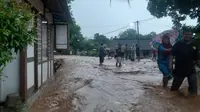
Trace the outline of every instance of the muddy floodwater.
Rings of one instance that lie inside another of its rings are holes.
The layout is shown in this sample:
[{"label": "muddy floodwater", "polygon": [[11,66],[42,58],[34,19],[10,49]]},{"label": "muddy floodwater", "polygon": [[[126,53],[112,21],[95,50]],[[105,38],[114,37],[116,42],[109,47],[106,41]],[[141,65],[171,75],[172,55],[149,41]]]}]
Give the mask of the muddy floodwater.
[{"label": "muddy floodwater", "polygon": [[115,68],[115,59],[108,60],[107,58],[103,66],[98,66],[98,58],[91,57],[69,56],[57,56],[56,58],[64,58],[64,64],[51,80],[46,83],[43,88],[43,94],[35,102],[31,108],[29,112],[200,112],[200,97],[192,98],[187,98],[187,83],[184,83],[179,93],[173,93],[166,89],[162,89],[161,82],[162,76],[157,67],[156,62],[153,62],[149,59],[144,59],[139,62],[123,61],[123,65],[122,68]]}]

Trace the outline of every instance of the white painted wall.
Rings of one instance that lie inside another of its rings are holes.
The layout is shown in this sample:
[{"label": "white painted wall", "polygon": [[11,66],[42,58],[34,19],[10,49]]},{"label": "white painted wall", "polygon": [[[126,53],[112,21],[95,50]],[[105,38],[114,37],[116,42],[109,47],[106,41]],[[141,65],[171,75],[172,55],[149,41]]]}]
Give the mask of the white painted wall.
[{"label": "white painted wall", "polygon": [[43,84],[47,79],[48,67],[48,62],[44,63],[43,64],[43,75],[42,73],[43,77]]},{"label": "white painted wall", "polygon": [[30,44],[27,48],[27,58],[32,57],[34,57],[34,45],[31,46]]},{"label": "white painted wall", "polygon": [[68,37],[67,32],[68,34],[67,29],[67,25],[56,25],[56,48],[59,49],[67,49],[67,35]]},{"label": "white painted wall", "polygon": [[[27,89],[28,89],[33,86],[34,86],[34,79],[35,81],[34,76],[35,75],[34,68],[34,62],[31,62],[27,63]],[[27,58],[31,58],[34,57],[34,45],[31,46],[30,44],[27,48]]]},{"label": "white painted wall", "polygon": [[27,89],[32,88],[30,87],[34,86],[34,73],[35,75],[34,68],[34,62],[29,62],[31,63],[27,63]]},{"label": "white painted wall", "polygon": [[41,84],[41,65],[38,65],[38,85],[40,88]]},{"label": "white painted wall", "polygon": [[20,61],[19,56],[21,55],[17,54],[16,59],[15,59],[10,63],[6,66],[3,72],[4,76],[7,76],[7,78],[3,77],[3,79],[4,81],[1,80],[0,83],[1,88],[0,89],[1,89],[0,92],[0,101],[5,101],[8,94],[17,93],[19,93],[20,81],[19,76],[20,78],[20,65],[19,67]]}]

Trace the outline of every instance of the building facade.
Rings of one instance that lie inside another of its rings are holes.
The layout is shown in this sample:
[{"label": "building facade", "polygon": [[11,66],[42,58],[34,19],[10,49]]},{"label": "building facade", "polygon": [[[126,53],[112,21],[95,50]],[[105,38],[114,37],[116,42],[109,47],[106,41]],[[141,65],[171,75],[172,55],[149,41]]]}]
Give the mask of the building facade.
[{"label": "building facade", "polygon": [[[54,42],[59,34],[56,35],[56,31],[58,33],[63,32],[67,33],[66,36],[61,38],[66,38],[66,43],[69,43],[69,39],[68,35],[68,28],[63,30],[63,29],[56,28],[63,25],[67,26],[71,21],[71,19],[69,9],[66,0],[16,0],[19,2],[24,2],[28,3],[33,6],[32,9],[36,14],[40,13],[35,19],[37,31],[36,42],[32,45],[26,46],[28,47],[23,49],[14,57],[16,57],[13,61],[6,66],[3,72],[4,78],[3,76],[3,80],[0,81],[0,102],[4,102],[5,101],[8,94],[17,93],[19,93],[23,101],[25,101],[35,94],[49,78],[53,75],[54,51],[54,46],[55,42]],[[68,45],[64,47],[68,47],[69,44],[66,44]],[[63,31],[58,31],[61,30]]]}]

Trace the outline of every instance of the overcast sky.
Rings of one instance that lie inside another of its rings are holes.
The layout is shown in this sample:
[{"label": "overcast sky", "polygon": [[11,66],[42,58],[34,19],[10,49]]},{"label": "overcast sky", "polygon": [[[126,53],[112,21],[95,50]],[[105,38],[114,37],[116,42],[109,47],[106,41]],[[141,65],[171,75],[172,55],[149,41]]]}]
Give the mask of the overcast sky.
[{"label": "overcast sky", "polygon": [[[72,3],[72,7],[73,15],[76,20],[77,24],[79,24],[81,27],[82,34],[87,37],[90,38],[96,33],[104,34],[111,31],[118,29],[127,25],[129,25],[128,27],[127,28],[111,33],[105,35],[109,37],[117,35],[128,28],[134,28],[135,30],[135,25],[130,26],[129,24],[138,20],[142,20],[150,18],[153,18],[147,9],[147,0],[132,0],[131,2],[131,6],[129,7],[127,2],[123,0],[112,0],[112,3],[110,7],[110,5],[109,0],[76,0]],[[144,21],[140,23],[140,33],[143,34],[147,34],[153,31],[157,33],[159,33],[172,27],[172,23],[170,18],[168,16],[167,18],[157,19],[152,19],[148,21]],[[184,23],[186,23],[190,25],[195,25],[196,21],[188,19],[188,20],[184,21]]]}]

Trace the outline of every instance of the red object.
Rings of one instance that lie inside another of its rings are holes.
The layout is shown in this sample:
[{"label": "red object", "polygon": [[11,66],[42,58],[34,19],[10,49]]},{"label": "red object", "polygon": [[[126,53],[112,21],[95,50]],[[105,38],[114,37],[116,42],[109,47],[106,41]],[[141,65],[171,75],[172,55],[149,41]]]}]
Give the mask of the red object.
[{"label": "red object", "polygon": [[[163,44],[164,48],[168,49],[172,48],[172,45],[170,44],[165,45],[167,44]],[[170,54],[170,51],[169,50],[165,50],[164,54],[166,55]]]}]

